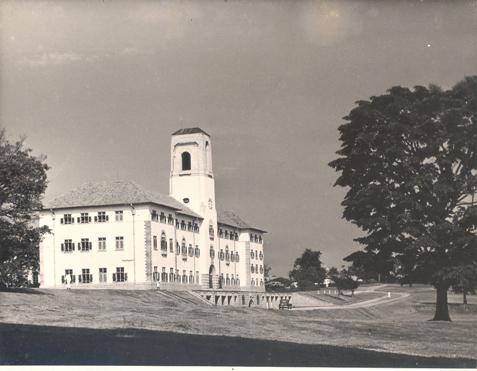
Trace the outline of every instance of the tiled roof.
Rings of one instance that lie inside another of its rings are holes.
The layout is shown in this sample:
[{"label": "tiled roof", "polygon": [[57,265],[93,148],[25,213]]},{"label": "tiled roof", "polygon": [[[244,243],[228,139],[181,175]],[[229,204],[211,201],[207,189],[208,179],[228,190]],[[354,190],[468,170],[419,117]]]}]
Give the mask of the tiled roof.
[{"label": "tiled roof", "polygon": [[171,134],[174,135],[182,135],[187,134],[202,133],[210,137],[210,135],[200,128],[196,127],[194,128],[186,128],[180,129]]},{"label": "tiled roof", "polygon": [[267,232],[262,229],[260,229],[253,226],[244,221],[244,220],[235,213],[232,211],[218,211],[218,216],[217,214],[218,222],[218,223],[223,224],[241,229],[250,229],[266,233]]},{"label": "tiled roof", "polygon": [[200,218],[203,218],[172,197],[146,190],[137,184],[131,181],[104,181],[95,183],[86,183],[68,192],[49,201],[45,202],[44,209],[53,209],[94,206],[101,206],[151,203],[169,207],[176,210],[179,213]]}]

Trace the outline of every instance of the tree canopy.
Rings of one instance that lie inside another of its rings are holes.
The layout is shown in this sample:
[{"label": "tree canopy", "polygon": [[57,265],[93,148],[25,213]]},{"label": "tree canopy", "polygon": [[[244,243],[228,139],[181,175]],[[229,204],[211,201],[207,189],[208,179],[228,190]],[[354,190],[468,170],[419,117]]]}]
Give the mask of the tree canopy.
[{"label": "tree canopy", "polygon": [[477,181],[477,76],[465,78],[449,90],[443,90],[436,86],[407,88],[396,86],[389,89],[388,93],[358,102],[356,107],[345,117],[346,123],[339,128],[342,147],[337,153],[340,157],[329,164],[340,173],[335,185],[347,187],[348,191],[342,203],[344,207],[343,217],[355,224],[366,233],[356,240],[363,245],[365,254],[380,256],[385,261],[396,259],[404,266],[403,272],[419,276],[423,281],[431,283],[436,287],[437,295],[435,320],[448,320],[447,291],[452,283],[452,277],[448,272],[467,262],[475,262],[477,258],[477,207],[473,205]]},{"label": "tree canopy", "polygon": [[36,157],[31,154],[31,149],[25,148],[23,139],[11,144],[7,139],[3,128],[0,132],[0,287],[23,286],[27,283],[27,276],[29,272],[38,271],[38,247],[42,236],[48,228],[35,226],[34,214],[42,207],[41,198],[46,188],[47,182],[46,172],[48,168],[43,157]]},{"label": "tree canopy", "polygon": [[321,256],[321,251],[313,251],[310,249],[306,249],[301,256],[296,259],[294,263],[293,270],[289,272],[289,276],[292,281],[296,281],[300,288],[312,288],[315,284],[321,284],[326,276],[326,270],[322,267]]}]

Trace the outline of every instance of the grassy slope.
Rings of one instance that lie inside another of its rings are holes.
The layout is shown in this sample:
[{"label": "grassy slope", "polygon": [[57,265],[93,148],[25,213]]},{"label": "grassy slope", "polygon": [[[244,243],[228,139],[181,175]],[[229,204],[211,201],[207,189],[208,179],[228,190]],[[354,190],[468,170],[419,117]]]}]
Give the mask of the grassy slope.
[{"label": "grassy slope", "polygon": [[[393,287],[382,291],[403,290],[410,292],[411,296],[405,300],[369,308],[326,310],[318,310],[306,312],[276,311],[254,308],[230,307],[216,307],[171,300],[158,292],[150,291],[93,290],[71,291],[39,290],[32,294],[5,292],[0,293],[0,322],[96,328],[137,328],[198,334],[235,336],[288,341],[300,343],[339,345],[427,356],[462,357],[476,358],[477,330],[477,311],[463,312],[460,308],[451,306],[451,314],[454,321],[450,323],[427,322],[433,315],[433,305],[434,293],[431,289],[419,287],[408,289]],[[451,297],[451,302],[459,299]]]}]

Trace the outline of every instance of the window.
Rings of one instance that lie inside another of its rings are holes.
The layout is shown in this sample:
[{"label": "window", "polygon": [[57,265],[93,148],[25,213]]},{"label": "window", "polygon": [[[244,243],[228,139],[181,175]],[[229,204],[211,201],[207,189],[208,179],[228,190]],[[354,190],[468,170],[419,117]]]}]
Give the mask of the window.
[{"label": "window", "polygon": [[173,214],[169,214],[167,219],[168,223],[168,224],[173,225],[174,223],[174,219],[172,215]]},{"label": "window", "polygon": [[238,252],[235,252],[235,261],[238,262],[239,262],[239,256]]},{"label": "window", "polygon": [[123,221],[123,211],[121,210],[117,210],[119,211],[115,211],[115,221]]},{"label": "window", "polygon": [[225,248],[225,259],[227,263],[231,260],[230,259],[229,249],[227,245]]},{"label": "window", "polygon": [[157,237],[155,234],[153,237],[153,249],[156,250],[158,249],[157,242]]},{"label": "window", "polygon": [[186,230],[186,224],[184,220],[182,220],[180,224],[180,229],[182,230]]},{"label": "window", "polygon": [[171,239],[173,238],[169,239],[169,250],[172,254],[174,252],[174,248],[173,239]]},{"label": "window", "polygon": [[250,242],[253,242],[253,234],[250,233],[249,235],[250,239]]},{"label": "window", "polygon": [[230,285],[230,281],[229,274],[226,274],[226,285],[229,286]]},{"label": "window", "polygon": [[255,281],[253,278],[251,281],[251,285],[254,286],[255,286]]},{"label": "window", "polygon": [[179,229],[180,227],[180,221],[177,219],[175,220],[176,224],[176,229]]},{"label": "window", "polygon": [[209,254],[210,252],[210,256],[213,260],[215,256],[215,252],[212,246],[210,248]]},{"label": "window", "polygon": [[225,239],[228,239],[229,235],[229,233],[226,229],[225,234]]},{"label": "window", "polygon": [[231,276],[231,285],[234,286],[235,286],[235,280],[233,274]]},{"label": "window", "polygon": [[214,228],[212,223],[209,223],[209,238],[212,240],[214,240]]},{"label": "window", "polygon": [[193,231],[193,227],[192,222],[189,221],[187,224],[187,230],[189,231]]},{"label": "window", "polygon": [[235,256],[234,252],[231,252],[230,257],[231,262],[234,262],[235,260]]},{"label": "window", "polygon": [[125,273],[124,267],[117,267],[116,269],[116,273],[113,273],[113,281],[116,282],[127,282],[127,273]]},{"label": "window", "polygon": [[188,251],[188,255],[191,257],[195,256],[194,255],[194,250],[191,244],[189,244]]},{"label": "window", "polygon": [[167,218],[166,217],[163,211],[162,213],[161,211],[160,216],[160,222],[162,223],[166,223]]},{"label": "window", "polygon": [[262,285],[264,284],[262,278],[260,281],[260,286],[264,286]]},{"label": "window", "polygon": [[93,282],[92,281],[92,274],[90,274],[90,270],[88,269],[82,269],[82,274],[78,276],[79,280],[78,279],[79,283],[85,283],[85,284]]},{"label": "window", "polygon": [[220,227],[218,230],[219,237],[222,238],[224,234],[222,229]]},{"label": "window", "polygon": [[175,276],[176,282],[181,283],[181,274],[180,276],[179,271],[180,270],[176,269],[176,274]]},{"label": "window", "polygon": [[173,268],[170,268],[169,278],[169,282],[174,282],[174,272]]},{"label": "window", "polygon": [[98,215],[94,217],[95,221],[96,222],[106,222],[108,221],[108,217],[104,211],[98,212]]},{"label": "window", "polygon": [[184,152],[181,154],[182,160],[182,171],[192,170],[191,169],[191,156],[189,152]]},{"label": "window", "polygon": [[71,252],[75,250],[74,244],[71,239],[66,239],[65,238],[64,243],[61,244],[61,251],[66,252]]},{"label": "window", "polygon": [[194,232],[199,232],[199,227],[197,223],[195,223],[194,222],[193,227]]},{"label": "window", "polygon": [[258,264],[256,264],[255,267],[255,271],[258,275],[259,269],[258,268]]},{"label": "window", "polygon": [[251,268],[251,273],[255,273],[254,265],[252,263]]},{"label": "window", "polygon": [[236,285],[239,286],[240,284],[240,280],[238,275],[237,274],[236,281]]},{"label": "window", "polygon": [[168,280],[168,276],[166,272],[166,268],[164,267],[162,267],[161,277],[161,281],[163,282],[167,282]]},{"label": "window", "polygon": [[156,223],[159,219],[158,215],[156,210],[151,210],[151,217],[152,221],[156,221]]},{"label": "window", "polygon": [[194,279],[193,272],[192,269],[189,274],[189,283],[192,284],[194,283]]},{"label": "window", "polygon": [[103,283],[107,282],[107,268],[99,268],[99,282]]},{"label": "window", "polygon": [[198,258],[200,257],[200,250],[198,246],[199,245],[196,245],[195,250],[195,257]]},{"label": "window", "polygon": [[70,283],[75,283],[75,278],[76,278],[73,274],[73,270],[71,269],[65,269],[65,276],[64,274],[61,278],[62,283],[65,284],[66,284],[66,276],[68,276],[69,274],[70,279]]},{"label": "window", "polygon": [[220,250],[219,256],[219,260],[224,260],[224,254],[223,250]]},{"label": "window", "polygon": [[91,217],[88,216],[88,213],[81,213],[79,219],[78,217],[78,222],[83,224],[91,222]]},{"label": "window", "polygon": [[106,238],[104,237],[99,237],[98,240],[98,250],[101,251],[105,251],[106,249]]},{"label": "window", "polygon": [[263,266],[261,264],[260,266],[260,273],[263,274],[264,272]]},{"label": "window", "polygon": [[263,236],[259,235],[259,243],[261,244],[263,240],[262,241],[262,237]]},{"label": "window", "polygon": [[188,280],[186,272],[186,270],[183,270],[182,281],[182,283],[187,284],[187,280]]},{"label": "window", "polygon": [[251,259],[254,259],[255,257],[254,251],[252,249],[251,251]]},{"label": "window", "polygon": [[78,250],[81,251],[88,251],[92,249],[92,243],[88,241],[90,240],[87,238],[82,238],[80,243],[78,245]]},{"label": "window", "polygon": [[238,241],[238,238],[239,236],[237,232],[236,233],[235,231],[234,236],[235,241]]},{"label": "window", "polygon": [[167,254],[167,241],[166,236],[164,232],[162,232],[161,235],[161,250],[163,254]]},{"label": "window", "polygon": [[59,221],[61,221],[61,224],[72,224],[74,223],[74,219],[71,214],[64,214],[63,218]]},{"label": "window", "polygon": [[155,266],[153,268],[153,281],[156,282],[159,280],[159,275],[158,268],[159,267]]},{"label": "window", "polygon": [[117,236],[116,239],[116,250],[123,250],[124,248],[124,237],[120,236]]},{"label": "window", "polygon": [[259,259],[262,260],[263,260],[263,254],[261,251],[259,254]]},{"label": "window", "polygon": [[176,242],[176,255],[180,255],[180,246],[178,242]]},{"label": "window", "polygon": [[184,257],[187,257],[187,250],[186,243],[185,239],[182,239],[181,252]]},{"label": "window", "polygon": [[195,283],[198,284],[199,284],[200,280],[199,282],[199,271],[196,271],[195,276]]}]

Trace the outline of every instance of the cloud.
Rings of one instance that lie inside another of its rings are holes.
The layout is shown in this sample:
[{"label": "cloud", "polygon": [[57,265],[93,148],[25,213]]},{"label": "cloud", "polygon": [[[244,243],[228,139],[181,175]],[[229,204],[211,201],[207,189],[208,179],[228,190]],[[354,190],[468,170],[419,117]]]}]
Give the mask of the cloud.
[{"label": "cloud", "polygon": [[24,59],[22,62],[31,66],[59,65],[81,61],[83,58],[82,56],[76,53],[70,52],[65,52],[61,53],[57,52],[49,52],[47,53],[39,53],[28,59]]},{"label": "cloud", "polygon": [[362,25],[358,10],[352,3],[325,1],[315,2],[303,3],[301,21],[304,32],[311,42],[319,46],[329,46],[345,40],[352,36],[361,32]]}]

